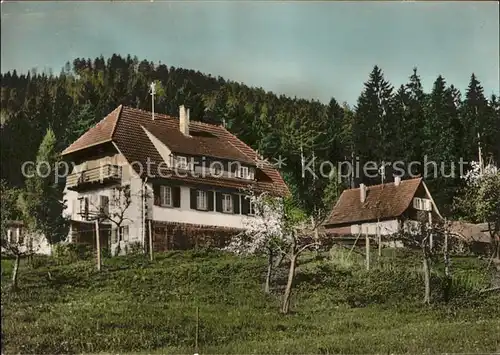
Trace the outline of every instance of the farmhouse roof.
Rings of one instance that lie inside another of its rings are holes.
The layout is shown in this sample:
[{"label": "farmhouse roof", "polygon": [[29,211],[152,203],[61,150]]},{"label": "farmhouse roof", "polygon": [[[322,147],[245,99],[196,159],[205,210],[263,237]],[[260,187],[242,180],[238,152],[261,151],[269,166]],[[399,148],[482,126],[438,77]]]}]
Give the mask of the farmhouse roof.
[{"label": "farmhouse roof", "polygon": [[[65,157],[77,151],[82,151],[90,147],[105,143],[112,142],[125,157],[129,163],[137,162],[146,167],[148,159],[158,164],[164,160],[146,133],[145,129],[170,149],[172,153],[234,161],[257,167],[256,177],[258,181],[253,185],[257,190],[268,191],[273,194],[283,196],[289,193],[288,188],[278,171],[268,162],[260,160],[256,152],[221,125],[215,125],[194,121],[189,122],[189,136],[184,135],[179,128],[179,118],[162,114],[156,113],[153,121],[151,112],[120,105],[102,120],[90,129],[62,152]],[[203,182],[219,186],[234,188],[248,188],[249,182],[242,179],[229,178],[182,176],[172,176],[169,178],[195,183]],[[138,163],[134,163],[134,169],[139,173]]]},{"label": "farmhouse roof", "polygon": [[394,182],[370,186],[366,186],[366,198],[364,203],[361,202],[360,195],[360,188],[350,189],[343,191],[328,220],[324,225],[336,225],[356,223],[380,219],[382,220],[401,216],[409,207],[416,192],[422,182],[422,178],[415,178],[413,179],[403,180],[396,186]]}]

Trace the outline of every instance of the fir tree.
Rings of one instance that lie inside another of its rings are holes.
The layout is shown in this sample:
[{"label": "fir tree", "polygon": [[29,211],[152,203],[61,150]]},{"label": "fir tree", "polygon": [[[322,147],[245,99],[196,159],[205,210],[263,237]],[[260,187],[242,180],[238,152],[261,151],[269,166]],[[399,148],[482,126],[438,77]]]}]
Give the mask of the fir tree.
[{"label": "fir tree", "polygon": [[424,124],[424,136],[422,149],[426,157],[428,162],[435,162],[436,165],[428,164],[425,178],[430,179],[429,186],[434,197],[445,213],[451,211],[452,200],[455,189],[460,185],[459,166],[458,164],[460,160],[462,128],[458,113],[459,108],[456,100],[457,92],[452,88],[447,88],[446,83],[443,77],[439,76],[435,82],[426,109],[426,120]]},{"label": "fir tree", "polygon": [[494,150],[498,143],[495,139],[496,130],[494,117],[488,104],[488,101],[484,95],[484,91],[479,81],[473,73],[470,80],[466,93],[464,102],[461,113],[462,124],[464,128],[464,134],[462,144],[464,148],[464,157],[467,161],[478,160],[478,149],[480,145],[485,155],[493,154]]},{"label": "fir tree", "polygon": [[64,204],[62,188],[57,183],[55,173],[55,168],[60,160],[59,154],[55,151],[56,143],[56,139],[53,131],[49,128],[39,148],[36,161],[38,169],[31,169],[30,173],[26,181],[26,187],[19,197],[19,208],[22,213],[22,218],[29,230],[38,232],[46,237],[49,243],[53,244],[61,240],[67,236],[67,221],[63,215]]},{"label": "fir tree", "polygon": [[[376,65],[370,74],[368,82],[366,81],[364,90],[358,99],[356,110],[356,115],[353,126],[353,140],[356,152],[359,157],[361,162],[372,161],[379,162],[386,161],[391,161],[394,157],[394,150],[396,143],[392,130],[394,126],[393,97],[393,88],[389,82],[385,80],[381,69]],[[369,181],[365,177],[364,180]]]}]

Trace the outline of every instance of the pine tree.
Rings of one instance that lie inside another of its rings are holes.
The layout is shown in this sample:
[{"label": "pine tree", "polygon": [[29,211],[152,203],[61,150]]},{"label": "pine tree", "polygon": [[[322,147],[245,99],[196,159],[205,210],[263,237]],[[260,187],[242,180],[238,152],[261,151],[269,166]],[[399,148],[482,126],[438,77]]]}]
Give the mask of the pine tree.
[{"label": "pine tree", "polygon": [[495,161],[497,166],[500,166],[500,143],[499,145],[500,139],[500,101],[496,95],[492,95],[489,101],[489,114],[491,117],[491,121],[493,125],[493,132],[491,136],[493,142],[492,146],[493,155],[492,159]]},{"label": "pine tree", "polygon": [[484,91],[479,81],[472,73],[461,112],[462,125],[464,126],[464,135],[462,144],[464,148],[464,159],[468,161],[478,160],[478,147],[481,146],[485,156],[492,154],[497,146],[496,135],[495,119],[487,100],[484,95]]},{"label": "pine tree", "polygon": [[73,110],[68,118],[68,122],[64,136],[63,142],[64,147],[67,147],[82,135],[96,123],[95,114],[91,104],[84,104]]},{"label": "pine tree", "polygon": [[[445,213],[451,210],[452,200],[454,192],[460,183],[459,168],[458,164],[460,160],[462,128],[458,113],[457,96],[456,89],[446,87],[446,83],[443,77],[439,76],[435,82],[426,109],[426,119],[424,126],[423,152],[426,156],[428,162],[435,162],[437,165],[428,164],[425,178],[430,179],[429,186],[438,204]],[[452,174],[449,177],[443,176]]]},{"label": "pine tree", "polygon": [[[410,77],[410,81],[406,85],[407,95],[407,109],[405,119],[405,135],[399,140],[406,142],[405,155],[406,162],[415,161],[423,162],[423,156],[421,143],[423,138],[423,132],[426,98],[419,75],[417,73],[417,68],[413,68],[413,73]],[[415,169],[414,174],[422,173],[422,169]]]},{"label": "pine tree", "polygon": [[394,150],[394,160],[401,160],[405,162],[411,161],[415,152],[412,144],[413,142],[412,136],[414,132],[411,119],[412,117],[409,106],[410,96],[405,86],[401,85],[394,95],[394,113],[395,117],[393,129],[394,137],[393,137],[399,144],[395,145]]},{"label": "pine tree", "polygon": [[26,181],[26,187],[19,197],[19,208],[22,213],[22,218],[29,230],[38,232],[45,236],[50,244],[54,244],[67,236],[67,221],[63,215],[64,205],[62,188],[58,184],[56,180],[55,170],[60,158],[59,154],[55,151],[56,143],[56,139],[53,131],[49,128],[39,148],[36,161],[38,169],[32,168]]},{"label": "pine tree", "polygon": [[[393,100],[393,88],[389,82],[385,80],[381,69],[376,65],[370,74],[368,82],[366,82],[364,90],[358,99],[356,110],[356,115],[353,126],[353,140],[356,152],[359,157],[362,164],[368,161],[374,161],[379,163],[383,161],[391,161],[394,157],[394,149],[397,145],[393,132],[394,123]],[[362,179],[368,181],[364,176]]]}]

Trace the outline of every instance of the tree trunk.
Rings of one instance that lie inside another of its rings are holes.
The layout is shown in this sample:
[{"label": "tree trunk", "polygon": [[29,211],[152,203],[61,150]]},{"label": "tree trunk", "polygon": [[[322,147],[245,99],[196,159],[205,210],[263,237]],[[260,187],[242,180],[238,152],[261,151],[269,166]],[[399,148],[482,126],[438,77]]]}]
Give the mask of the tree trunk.
[{"label": "tree trunk", "polygon": [[294,279],[296,266],[297,255],[293,255],[290,261],[290,264],[288,278],[287,284],[284,295],[282,307],[282,313],[286,315],[289,311],[290,307],[290,301],[292,289],[292,287]]},{"label": "tree trunk", "polygon": [[424,253],[423,264],[424,280],[425,286],[424,303],[426,304],[430,304],[431,295],[430,276],[430,268],[429,261],[428,257],[426,253]]},{"label": "tree trunk", "polygon": [[14,266],[12,274],[12,283],[11,288],[13,291],[17,291],[18,287],[18,274],[20,263],[20,255],[16,255]]},{"label": "tree trunk", "polygon": [[285,257],[285,254],[281,253],[280,257],[277,261],[275,266],[276,268],[280,266],[282,263]]},{"label": "tree trunk", "polygon": [[452,282],[451,271],[449,252],[448,243],[448,233],[449,232],[445,231],[444,255],[445,273],[445,277],[444,298],[445,302],[449,301]]},{"label": "tree trunk", "polygon": [[495,237],[497,238],[493,238],[492,247],[493,245],[493,258],[497,260],[500,260],[500,240],[499,242],[500,237]]},{"label": "tree trunk", "polygon": [[274,256],[273,251],[272,249],[268,249],[268,263],[266,279],[265,284],[265,293],[269,293],[270,291],[270,283],[272,274],[273,262]]}]

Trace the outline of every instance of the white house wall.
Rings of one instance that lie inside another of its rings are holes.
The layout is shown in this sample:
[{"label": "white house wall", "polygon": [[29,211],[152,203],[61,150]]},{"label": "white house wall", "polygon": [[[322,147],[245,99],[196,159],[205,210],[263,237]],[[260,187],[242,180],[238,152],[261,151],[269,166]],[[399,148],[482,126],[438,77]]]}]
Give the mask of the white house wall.
[{"label": "white house wall", "polygon": [[252,219],[256,217],[239,214],[234,214],[211,211],[201,211],[190,209],[190,187],[186,186],[182,186],[180,189],[180,207],[178,208],[163,207],[150,204],[150,209],[152,206],[152,216],[155,221],[186,223],[200,225],[205,225],[243,229],[247,227],[249,219]]},{"label": "white house wall", "polygon": [[[31,239],[31,249],[32,253],[36,254],[45,255],[52,255],[52,248],[47,239],[42,235],[38,233],[34,233],[28,234],[24,231],[22,227],[13,226],[9,226],[7,229],[7,238],[9,242],[15,243],[19,243],[19,238],[22,234],[23,243],[19,244],[19,248],[22,253],[28,251],[28,240]],[[2,246],[2,252],[6,251]]]},{"label": "white house wall", "polygon": [[141,126],[156,149],[157,150],[167,166],[171,165],[170,164],[170,160],[171,150],[150,132],[145,128]]},{"label": "white house wall", "polygon": [[351,234],[355,235],[360,234],[366,235],[366,234],[375,236],[377,233],[377,223],[380,230],[380,235],[390,235],[400,232],[400,227],[399,222],[396,218],[392,220],[386,220],[378,222],[374,222],[359,224],[351,225]]},{"label": "white house wall", "polygon": [[[113,163],[117,163],[122,166],[122,185],[130,184],[131,203],[125,212],[122,226],[129,226],[129,242],[143,242],[143,222],[142,213],[143,209],[142,198],[142,181],[128,163],[124,162],[123,156],[117,156],[113,158]],[[108,186],[80,192],[65,189],[65,193],[66,207],[63,213],[67,217],[74,221],[85,221],[79,214],[80,210],[80,203],[79,198],[89,197],[89,211],[95,210],[99,203],[99,195],[108,196],[111,204],[112,196],[113,186]],[[109,210],[111,215],[113,212],[113,206],[110,205]],[[115,225],[108,221],[104,223],[110,224],[116,229]],[[115,211],[120,211],[118,207]]]},{"label": "white house wall", "polygon": [[[169,208],[154,205],[153,189],[151,183],[146,183],[147,199],[145,203],[147,218],[155,221],[166,222],[186,223],[200,225],[243,229],[247,228],[251,220],[257,217],[239,214],[232,214],[213,211],[207,212],[190,209],[190,186],[181,186],[180,200],[181,208]],[[136,242],[144,243],[144,224],[143,213],[144,209],[142,196],[143,182],[120,153],[110,158],[105,158],[92,162],[93,167],[103,163],[110,163],[122,166],[122,185],[130,183],[131,203],[125,214],[126,219],[121,226],[129,226],[129,243]],[[112,198],[111,194],[112,186],[108,186],[80,192],[65,189],[66,208],[63,213],[73,221],[84,221],[80,215],[80,203],[79,198],[88,197],[90,201],[94,201],[89,206],[90,211],[98,206],[100,195],[108,196],[111,202]],[[114,209],[110,204],[110,214]],[[154,141],[155,137],[149,137]],[[112,223],[108,221],[106,225]],[[160,146],[160,142],[156,142]],[[112,249],[116,246],[112,245]]]}]

